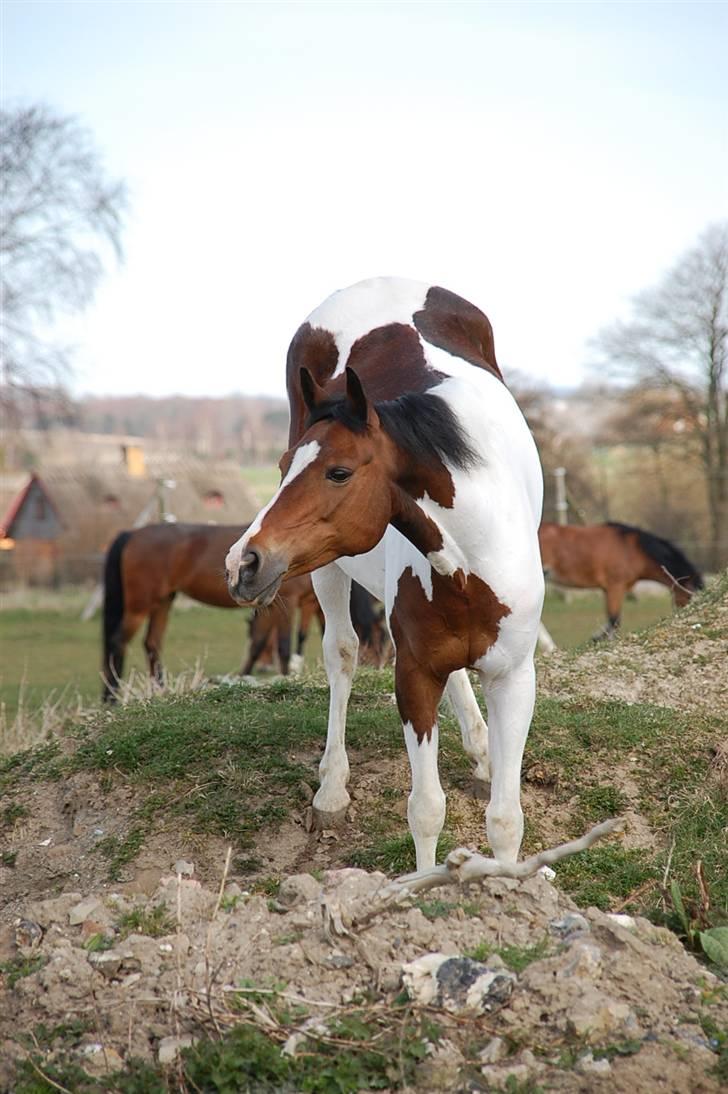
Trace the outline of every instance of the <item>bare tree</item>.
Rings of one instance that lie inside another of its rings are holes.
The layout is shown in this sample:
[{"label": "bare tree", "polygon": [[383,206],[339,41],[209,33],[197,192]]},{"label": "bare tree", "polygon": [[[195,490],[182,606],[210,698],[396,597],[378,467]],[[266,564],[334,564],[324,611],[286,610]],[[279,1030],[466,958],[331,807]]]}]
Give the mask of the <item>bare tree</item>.
[{"label": "bare tree", "polygon": [[642,293],[633,300],[633,320],[614,324],[600,333],[595,343],[609,362],[643,381],[669,389],[678,397],[685,422],[699,444],[710,514],[710,550],[712,566],[724,566],[728,552],[728,221],[711,224],[700,236],[695,246],[682,256],[657,286]]},{"label": "bare tree", "polygon": [[61,117],[41,105],[0,112],[0,288],[2,295],[0,326],[0,398],[7,412],[39,399],[44,390],[58,388],[69,373],[70,353],[48,333],[59,312],[80,310],[90,303],[103,270],[107,250],[121,257],[120,234],[126,206],[126,188],[122,181],[107,179],[90,133],[74,117]]}]

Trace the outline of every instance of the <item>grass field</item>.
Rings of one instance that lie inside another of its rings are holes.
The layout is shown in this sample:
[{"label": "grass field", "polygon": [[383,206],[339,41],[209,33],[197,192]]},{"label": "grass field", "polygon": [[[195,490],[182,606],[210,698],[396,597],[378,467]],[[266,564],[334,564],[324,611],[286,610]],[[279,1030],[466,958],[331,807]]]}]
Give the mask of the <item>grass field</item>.
[{"label": "grass field", "polygon": [[[32,711],[51,695],[74,703],[79,696],[85,705],[96,701],[100,692],[100,616],[84,623],[80,617],[88,592],[70,589],[9,597],[0,615],[1,649],[0,704],[4,704],[6,718],[13,718],[22,691],[24,705]],[[192,669],[199,661],[209,675],[237,672],[247,645],[247,611],[215,609],[180,599],[174,609],[165,639],[164,664],[173,674]],[[604,621],[601,593],[573,595],[568,601],[554,594],[549,594],[543,618],[558,645],[568,648],[585,643]],[[668,596],[647,596],[625,604],[623,629],[628,631],[646,628],[671,610]],[[130,646],[126,669],[146,670],[140,632]],[[320,636],[315,623],[306,648],[306,663],[313,667],[320,658]]]},{"label": "grass field", "polygon": [[[21,698],[26,709],[33,710],[50,697],[71,703],[80,698],[84,705],[96,702],[100,694],[101,624],[99,615],[84,623],[80,617],[85,597],[73,590],[45,594],[35,607],[27,608],[16,606],[0,612],[0,624],[2,655],[0,673],[0,704],[4,705],[6,719],[12,719]],[[194,669],[199,662],[210,675],[234,673],[239,669],[248,641],[248,612],[244,610],[223,610],[196,604],[181,598],[174,609],[165,639],[163,664],[174,674]],[[141,630],[130,645],[124,675],[135,669],[146,672]],[[315,665],[320,658],[320,637],[315,621],[310,630],[305,657],[307,664]]]}]

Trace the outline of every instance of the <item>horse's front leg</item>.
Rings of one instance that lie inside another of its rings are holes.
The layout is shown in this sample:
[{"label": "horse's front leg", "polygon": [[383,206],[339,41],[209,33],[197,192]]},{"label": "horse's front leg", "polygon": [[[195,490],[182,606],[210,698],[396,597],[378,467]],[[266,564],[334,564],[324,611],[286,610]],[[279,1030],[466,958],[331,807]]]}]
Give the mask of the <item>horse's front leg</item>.
[{"label": "horse's front leg", "polygon": [[592,636],[592,641],[598,641],[614,639],[617,635],[621,619],[621,611],[624,599],[628,590],[627,585],[614,583],[604,588],[607,620],[603,627]]},{"label": "horse's front leg", "polygon": [[453,708],[460,726],[464,748],[474,765],[473,778],[473,792],[476,797],[488,799],[490,791],[490,766],[488,752],[488,728],[476,700],[467,670],[463,669],[452,673],[448,679],[446,690],[447,697]]},{"label": "horse's front leg", "polygon": [[313,586],[324,614],[323,655],[330,692],[329,715],[326,746],[319,768],[320,786],[313,799],[314,819],[319,827],[326,828],[341,824],[351,800],[346,788],[349,777],[349,765],[345,747],[346,715],[353,677],[356,667],[359,641],[351,622],[349,604],[351,579],[333,562],[312,574]]},{"label": "horse's front leg", "polygon": [[440,783],[438,768],[439,727],[437,720],[437,709],[443,693],[445,681],[436,676],[414,658],[406,644],[397,647],[395,667],[395,680],[396,694],[412,775],[412,786],[408,801],[408,820],[415,846],[417,870],[431,868],[435,863],[438,838],[444,825],[446,806],[446,799]]},{"label": "horse's front leg", "polygon": [[516,862],[523,834],[523,817],[520,801],[520,778],[523,753],[533,713],[535,698],[535,671],[532,657],[516,668],[494,680],[485,671],[480,674],[487,701],[491,772],[491,797],[486,812],[487,837],[495,858],[504,862]]}]

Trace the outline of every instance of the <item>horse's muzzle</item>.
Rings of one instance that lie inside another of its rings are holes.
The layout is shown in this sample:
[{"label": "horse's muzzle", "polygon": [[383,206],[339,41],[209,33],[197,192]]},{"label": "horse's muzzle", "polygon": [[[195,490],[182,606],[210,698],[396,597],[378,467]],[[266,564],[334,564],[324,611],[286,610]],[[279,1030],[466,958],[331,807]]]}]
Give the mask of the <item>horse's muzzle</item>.
[{"label": "horse's muzzle", "polygon": [[229,568],[227,574],[227,584],[230,595],[238,604],[259,607],[267,606],[273,601],[281,584],[287,568],[284,562],[276,556],[264,556],[257,549],[249,548],[240,560],[236,573]]}]

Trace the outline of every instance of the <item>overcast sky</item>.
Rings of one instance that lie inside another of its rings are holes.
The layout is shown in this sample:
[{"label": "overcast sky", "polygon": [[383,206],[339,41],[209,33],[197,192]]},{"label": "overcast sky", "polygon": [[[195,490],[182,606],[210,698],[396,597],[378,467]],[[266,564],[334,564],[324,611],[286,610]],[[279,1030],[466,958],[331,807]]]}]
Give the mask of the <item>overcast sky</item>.
[{"label": "overcast sky", "polygon": [[93,304],[71,328],[78,347],[77,393],[284,394],[285,348],[299,323],[329,292],[371,275],[395,274],[444,285],[478,304],[492,320],[500,365],[564,386],[580,382],[589,359],[588,339],[627,308],[631,295],[656,281],[707,225],[728,213],[728,6],[724,3],[306,3],[258,3],[3,0],[3,106],[44,102],[62,113],[76,114],[92,130],[109,172],[128,181],[132,202],[123,267],[110,270]]}]

